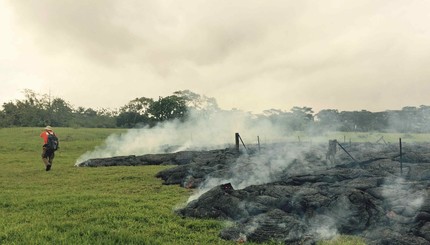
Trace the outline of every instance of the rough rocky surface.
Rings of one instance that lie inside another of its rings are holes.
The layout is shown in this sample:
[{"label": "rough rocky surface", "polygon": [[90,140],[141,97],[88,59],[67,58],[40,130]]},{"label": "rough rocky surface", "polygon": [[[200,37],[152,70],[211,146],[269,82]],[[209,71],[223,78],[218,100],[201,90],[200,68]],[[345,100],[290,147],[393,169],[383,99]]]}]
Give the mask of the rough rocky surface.
[{"label": "rough rocky surface", "polygon": [[[381,144],[341,144],[348,153],[338,147],[334,162],[326,159],[327,145],[292,144],[273,146],[246,154],[229,149],[201,152],[181,152],[173,154],[161,154],[103,159],[104,166],[125,165],[173,164],[178,166],[160,172],[156,176],[163,179],[166,184],[177,184],[189,188],[212,187],[176,212],[180,215],[190,217],[224,219],[233,221],[233,225],[223,230],[220,235],[225,239],[237,241],[251,241],[262,242],[272,240],[280,241],[289,244],[312,244],[318,240],[332,237],[337,234],[345,234],[363,236],[369,244],[430,244],[430,144],[404,144],[401,159],[397,145]],[[90,160],[80,166],[97,166],[97,160]],[[400,159],[404,167],[400,171]],[[125,164],[121,163],[122,159],[126,159]]]},{"label": "rough rocky surface", "polygon": [[234,163],[241,154],[235,150],[226,148],[228,149],[224,149],[205,151],[183,151],[174,153],[156,154],[149,154],[138,156],[133,155],[127,156],[119,156],[115,157],[90,159],[78,164],[79,167],[98,167],[121,166],[161,165],[178,165],[170,169],[165,170],[157,174],[157,177],[163,179],[165,184],[178,184],[184,187],[191,188],[195,188],[206,178],[210,175],[213,176],[226,176],[227,167]]},{"label": "rough rocky surface", "polygon": [[120,156],[105,158],[100,158],[90,159],[85,161],[78,164],[79,167],[98,167],[121,166],[128,166],[151,165],[184,165],[189,164],[194,162],[205,161],[207,157],[210,160],[215,157],[219,155],[225,155],[227,150],[214,150],[212,151],[182,151],[174,153],[153,154],[149,154],[137,156],[133,155],[125,156]]},{"label": "rough rocky surface", "polygon": [[[273,239],[288,242],[304,243],[331,237],[336,234],[344,234],[359,235],[376,244],[420,244],[429,244],[430,211],[429,184],[428,178],[422,174],[408,178],[399,178],[396,174],[398,164],[384,159],[357,165],[353,167],[337,167],[308,174],[289,176],[280,181],[266,184],[250,186],[239,190],[227,188],[223,185],[217,186],[190,203],[184,208],[178,211],[181,215],[202,218],[217,218],[233,220],[237,222],[236,226],[225,229],[222,233],[222,238],[237,240],[244,236],[249,240],[261,242]],[[421,164],[407,164],[412,169],[426,168]]]}]

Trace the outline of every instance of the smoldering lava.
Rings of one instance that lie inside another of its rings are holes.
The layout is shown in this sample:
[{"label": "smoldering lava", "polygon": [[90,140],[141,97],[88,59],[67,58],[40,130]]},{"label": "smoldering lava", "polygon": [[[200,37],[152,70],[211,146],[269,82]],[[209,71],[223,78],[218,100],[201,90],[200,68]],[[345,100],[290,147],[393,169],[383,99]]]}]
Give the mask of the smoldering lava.
[{"label": "smoldering lava", "polygon": [[[190,217],[223,219],[233,221],[233,225],[225,228],[220,235],[225,239],[240,241],[252,241],[261,242],[273,240],[289,243],[312,243],[318,240],[331,238],[339,234],[357,235],[365,238],[368,243],[383,244],[430,244],[430,200],[429,196],[430,172],[430,144],[408,145],[402,157],[403,167],[400,171],[400,159],[395,145],[367,144],[343,145],[350,155],[341,151],[337,153],[334,162],[326,159],[327,145],[295,144],[287,144],[267,147],[258,151],[238,152],[233,149],[224,149],[208,151],[193,151],[164,154],[140,156],[143,164],[173,164],[177,166],[157,173],[157,177],[162,178],[166,184],[178,184],[186,188],[195,188],[197,194],[190,199],[186,206],[176,211],[179,215]],[[121,157],[110,161],[116,163],[111,165],[121,165]],[[124,165],[139,165],[136,159],[134,163]],[[139,156],[128,156],[135,159]],[[101,159],[101,163],[109,161]]]}]

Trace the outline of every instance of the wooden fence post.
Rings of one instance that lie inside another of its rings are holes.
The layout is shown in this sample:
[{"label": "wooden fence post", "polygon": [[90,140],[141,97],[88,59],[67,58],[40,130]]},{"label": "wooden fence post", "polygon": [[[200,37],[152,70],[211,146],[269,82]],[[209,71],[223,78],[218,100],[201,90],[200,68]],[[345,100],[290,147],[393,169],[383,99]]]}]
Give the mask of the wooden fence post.
[{"label": "wooden fence post", "polygon": [[259,135],[258,137],[257,135],[258,148],[259,152],[261,150],[260,141]]},{"label": "wooden fence post", "polygon": [[239,151],[239,133],[235,133],[235,145],[236,151],[240,152]]},{"label": "wooden fence post", "polygon": [[400,154],[400,172],[401,176],[403,175],[402,166],[403,168],[402,164],[403,166],[402,159],[402,142],[401,138],[399,138],[399,142]]}]

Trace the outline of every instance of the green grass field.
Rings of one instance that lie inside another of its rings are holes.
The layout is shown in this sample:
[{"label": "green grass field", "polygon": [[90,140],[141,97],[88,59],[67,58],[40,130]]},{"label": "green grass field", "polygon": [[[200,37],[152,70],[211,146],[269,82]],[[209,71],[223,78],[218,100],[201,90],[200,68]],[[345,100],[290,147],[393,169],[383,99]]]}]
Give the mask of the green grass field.
[{"label": "green grass field", "polygon": [[[0,244],[170,244],[237,244],[219,238],[219,231],[228,223],[224,221],[182,218],[174,213],[174,209],[185,202],[192,191],[176,186],[162,185],[162,181],[154,177],[157,172],[170,166],[112,167],[90,168],[79,168],[74,166],[76,159],[85,152],[103,143],[105,138],[112,133],[120,133],[125,131],[118,129],[85,129],[59,128],[55,130],[60,139],[60,149],[56,154],[52,170],[46,173],[40,156],[42,139],[38,137],[42,130],[38,128],[0,128]],[[340,237],[337,241],[325,242],[322,244],[363,244],[361,240],[356,238]]]}]

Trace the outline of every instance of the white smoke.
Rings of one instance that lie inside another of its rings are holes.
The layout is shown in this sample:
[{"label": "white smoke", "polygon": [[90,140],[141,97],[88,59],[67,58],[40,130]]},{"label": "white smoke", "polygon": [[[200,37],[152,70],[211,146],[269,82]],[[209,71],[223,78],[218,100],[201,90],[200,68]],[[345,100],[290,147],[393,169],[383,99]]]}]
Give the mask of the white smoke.
[{"label": "white smoke", "polygon": [[272,182],[278,180],[279,178],[291,164],[297,161],[301,163],[302,170],[311,167],[306,165],[305,153],[311,151],[312,145],[308,144],[297,145],[287,144],[280,144],[278,145],[273,145],[268,149],[262,150],[260,154],[252,155],[245,154],[238,158],[228,169],[228,178],[222,178],[210,177],[203,182],[196,191],[188,200],[188,202],[193,201],[209,190],[221,184],[229,183],[236,189],[242,189],[252,185],[258,185]]},{"label": "white smoke", "polygon": [[417,188],[413,188],[411,182],[407,182],[404,178],[399,177],[394,179],[387,179],[387,183],[383,187],[382,194],[386,200],[395,211],[400,209],[404,212],[411,213],[415,213],[423,204],[427,196],[427,192],[424,190],[417,190]]},{"label": "white smoke", "polygon": [[325,215],[317,215],[309,222],[311,225],[308,232],[311,234],[315,235],[319,240],[327,240],[332,239],[337,236],[339,235],[339,233],[337,229],[337,222],[333,217]]},{"label": "white smoke", "polygon": [[264,139],[270,139],[275,142],[281,135],[280,132],[285,131],[280,127],[271,123],[270,121],[263,119],[256,120],[252,114],[236,110],[231,111],[223,111],[209,112],[191,111],[189,117],[184,123],[177,120],[161,123],[152,128],[144,127],[146,128],[131,129],[122,134],[115,134],[108,137],[103,145],[96,147],[94,150],[86,152],[77,159],[75,165],[90,159],[127,155],[140,155],[156,153],[175,152],[183,150],[218,149],[235,143],[235,132],[243,132],[244,139],[254,144],[257,142],[257,136],[264,136]]}]

